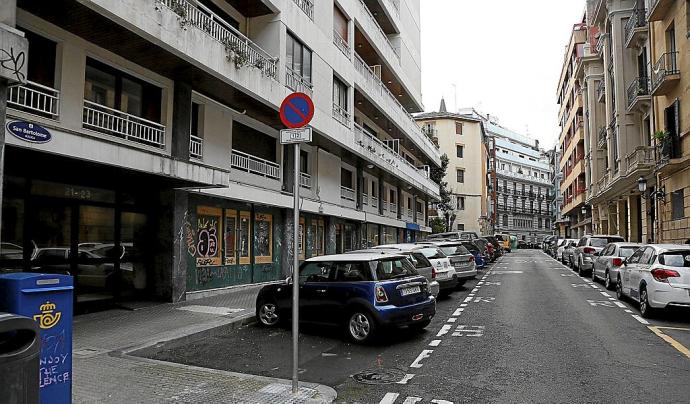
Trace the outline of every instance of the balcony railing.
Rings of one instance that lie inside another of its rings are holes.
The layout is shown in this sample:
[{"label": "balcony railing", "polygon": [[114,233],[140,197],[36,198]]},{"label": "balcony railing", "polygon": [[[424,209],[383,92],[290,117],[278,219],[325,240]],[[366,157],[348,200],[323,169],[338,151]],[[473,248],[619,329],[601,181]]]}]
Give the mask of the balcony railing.
[{"label": "balcony railing", "polygon": [[364,205],[368,205],[369,199],[368,194],[363,193],[362,196],[362,204]]},{"label": "balcony railing", "polygon": [[669,76],[681,74],[678,68],[677,61],[678,51],[671,52],[664,53],[654,65],[652,71],[652,94],[654,95],[657,93]]},{"label": "balcony railing", "polygon": [[355,191],[349,187],[341,186],[341,198],[350,201],[354,202],[355,200]]},{"label": "balcony railing", "polygon": [[598,136],[598,146],[601,148],[605,147],[607,139],[607,128],[608,127],[604,126],[600,128],[599,127]]},{"label": "balcony railing", "polygon": [[636,171],[636,170],[653,168],[655,163],[654,147],[650,146],[638,146],[635,150],[626,157],[627,167],[627,175],[630,175]]},{"label": "balcony railing", "polygon": [[627,96],[628,108],[630,109],[640,97],[647,97],[650,95],[649,86],[649,78],[645,77],[637,77],[628,87],[627,92]]},{"label": "balcony railing", "polygon": [[407,216],[410,218],[414,217],[413,216],[413,210],[410,208],[408,208],[407,211]]},{"label": "balcony railing", "polygon": [[391,4],[392,7],[396,15],[399,17],[400,13],[400,0],[387,0],[388,3]]},{"label": "balcony railing", "polygon": [[126,140],[160,148],[165,148],[165,126],[158,123],[117,110],[86,100],[84,100],[83,117],[83,124],[85,128],[122,138]]},{"label": "balcony railing", "polygon": [[[417,137],[425,146],[431,150],[438,150],[438,148],[426,133],[424,133],[413,117],[390,91],[381,80],[356,52],[353,62],[357,71],[362,77],[367,88],[372,94],[381,96],[385,104],[383,106],[387,112],[393,115],[394,121],[403,127],[403,129],[413,137]],[[399,117],[399,119],[394,118]]]},{"label": "balcony railing", "polygon": [[307,189],[311,189],[312,187],[312,176],[306,173],[300,173],[299,182],[300,187]]},{"label": "balcony railing", "polygon": [[339,105],[334,103],[333,106],[333,116],[338,122],[347,127],[350,128],[351,126],[350,112],[345,109]]},{"label": "balcony railing", "polygon": [[399,49],[395,48],[384,31],[383,30],[376,19],[367,6],[364,0],[360,0],[360,5],[363,10],[367,16],[370,23],[373,26],[374,34],[379,36],[379,40],[386,43],[387,45],[394,54],[399,64],[400,61],[400,53]]},{"label": "balcony railing", "polygon": [[351,50],[349,45],[347,41],[335,30],[333,30],[333,42],[336,46],[347,58],[351,60]]},{"label": "balcony railing", "polygon": [[55,119],[59,114],[59,99],[60,91],[34,82],[28,81],[25,85],[10,87],[8,93],[8,97],[7,101],[10,107],[27,112],[33,113]]},{"label": "balcony railing", "polygon": [[535,177],[531,175],[522,173],[512,172],[514,171],[502,170],[498,169],[496,174],[500,175],[518,179],[539,183],[546,184],[550,184],[549,180],[545,178]]},{"label": "balcony railing", "polygon": [[378,198],[374,196],[372,196],[371,199],[371,206],[374,208],[378,208]]},{"label": "balcony railing", "polygon": [[280,168],[279,164],[255,156],[233,149],[231,155],[231,167],[254,174],[273,179],[280,179]]},{"label": "balcony railing", "polygon": [[596,94],[598,102],[604,102],[606,88],[604,79],[602,78],[603,79],[598,82],[596,89]]},{"label": "balcony railing", "polygon": [[648,19],[651,21],[658,21],[663,20],[673,4],[675,0],[652,0],[649,11]]},{"label": "balcony railing", "polygon": [[647,10],[645,9],[636,8],[633,11],[625,26],[626,44],[630,45],[631,42],[636,32],[647,27]]},{"label": "balcony railing", "polygon": [[199,159],[199,160],[203,158],[203,139],[194,135],[190,135],[190,140],[189,153],[191,158]]},{"label": "balcony railing", "polygon": [[397,213],[397,204],[393,202],[390,202],[389,205],[389,211],[392,213]]},{"label": "balcony railing", "polygon": [[206,7],[195,0],[157,0],[175,12],[189,24],[195,26],[209,35],[229,49],[236,53],[241,54],[246,58],[246,65],[253,66],[262,71],[265,75],[277,80],[277,61],[269,54],[231,25]]},{"label": "balcony railing", "polygon": [[601,34],[603,35],[600,35],[596,43],[595,50],[596,53],[601,56],[603,52],[604,46],[606,42],[607,35],[605,34]]},{"label": "balcony railing", "polygon": [[285,86],[290,89],[296,92],[301,92],[312,96],[313,90],[313,84],[307,81],[300,75],[298,73],[287,67],[286,68]]},{"label": "balcony railing", "polygon": [[298,6],[309,18],[313,20],[314,16],[314,8],[313,1],[311,0],[293,0]]}]

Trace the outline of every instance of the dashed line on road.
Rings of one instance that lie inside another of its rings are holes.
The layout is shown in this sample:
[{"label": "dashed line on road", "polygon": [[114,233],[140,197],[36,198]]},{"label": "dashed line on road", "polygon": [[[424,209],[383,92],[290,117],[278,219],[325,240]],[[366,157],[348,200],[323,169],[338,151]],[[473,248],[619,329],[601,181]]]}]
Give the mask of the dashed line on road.
[{"label": "dashed line on road", "polygon": [[632,315],[632,317],[636,319],[636,320],[642,324],[646,325],[650,325],[650,323],[646,320],[641,317],[642,316],[636,315]]},{"label": "dashed line on road", "polygon": [[423,360],[430,357],[431,353],[433,353],[433,350],[423,350],[413,362],[409,367],[414,368],[420,368],[423,366],[421,362]]},{"label": "dashed line on road", "polygon": [[446,334],[450,331],[451,327],[450,325],[443,325],[437,334],[436,337],[440,337]]},{"label": "dashed line on road", "polygon": [[439,346],[442,341],[443,340],[432,340],[429,344],[429,346],[435,347]]}]

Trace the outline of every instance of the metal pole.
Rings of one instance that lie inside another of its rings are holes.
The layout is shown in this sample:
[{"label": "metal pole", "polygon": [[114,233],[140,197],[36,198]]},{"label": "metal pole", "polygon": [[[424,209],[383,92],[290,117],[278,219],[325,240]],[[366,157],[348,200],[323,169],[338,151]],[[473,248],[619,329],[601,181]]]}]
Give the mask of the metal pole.
[{"label": "metal pole", "polygon": [[293,255],[293,288],[292,321],[293,347],[292,390],[293,394],[297,394],[298,390],[298,356],[299,318],[299,239],[300,235],[299,230],[299,191],[300,187],[299,183],[300,175],[300,144],[298,141],[294,148],[294,181],[293,185],[294,199],[293,226],[294,232]]}]

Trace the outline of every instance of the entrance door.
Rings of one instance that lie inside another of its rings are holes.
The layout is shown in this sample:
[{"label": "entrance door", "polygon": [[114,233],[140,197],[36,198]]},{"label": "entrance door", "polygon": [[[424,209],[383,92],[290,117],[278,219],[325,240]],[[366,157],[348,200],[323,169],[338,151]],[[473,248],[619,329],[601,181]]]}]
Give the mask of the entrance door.
[{"label": "entrance door", "polygon": [[35,201],[32,210],[32,214],[26,218],[30,220],[29,233],[29,243],[31,250],[30,254],[29,271],[34,272],[65,274],[73,274],[70,263],[69,258],[72,235],[72,210],[70,205],[56,201],[40,199]]},{"label": "entrance door", "polygon": [[151,238],[147,237],[147,217],[144,213],[130,212],[121,212],[121,245],[122,253],[120,266],[121,278],[119,293],[120,300],[139,300],[145,297],[145,291],[148,285],[148,271],[149,263],[146,259],[147,253],[151,251]]},{"label": "entrance door", "polygon": [[86,303],[112,301],[119,282],[117,266],[122,253],[121,248],[117,247],[115,219],[115,209],[111,207],[84,205],[78,205],[74,207],[78,212],[78,232],[76,270],[76,294],[78,303]]}]

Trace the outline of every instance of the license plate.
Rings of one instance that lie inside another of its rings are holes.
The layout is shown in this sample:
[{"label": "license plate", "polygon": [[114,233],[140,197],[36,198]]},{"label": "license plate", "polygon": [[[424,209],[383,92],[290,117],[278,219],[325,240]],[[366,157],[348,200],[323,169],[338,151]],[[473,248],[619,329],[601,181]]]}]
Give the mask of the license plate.
[{"label": "license plate", "polygon": [[413,287],[401,289],[401,295],[403,296],[407,296],[412,294],[419,293],[421,292],[421,288],[418,286],[414,286],[416,287]]}]

